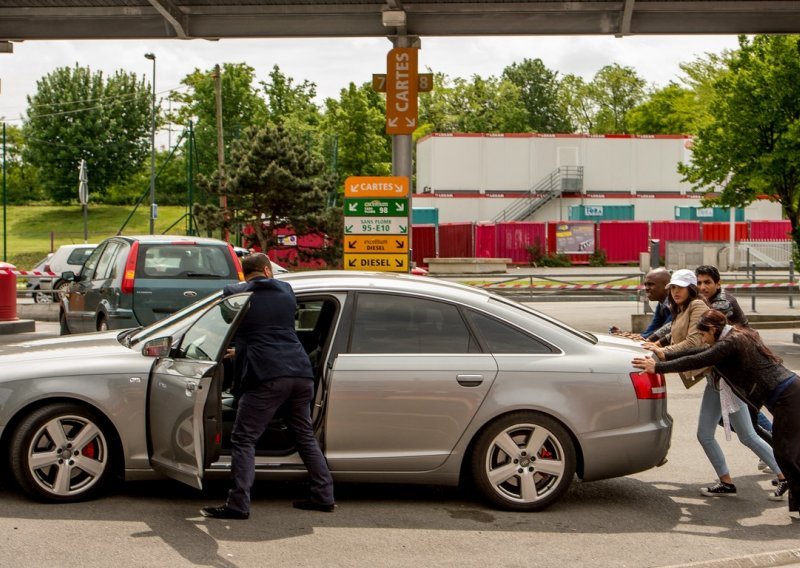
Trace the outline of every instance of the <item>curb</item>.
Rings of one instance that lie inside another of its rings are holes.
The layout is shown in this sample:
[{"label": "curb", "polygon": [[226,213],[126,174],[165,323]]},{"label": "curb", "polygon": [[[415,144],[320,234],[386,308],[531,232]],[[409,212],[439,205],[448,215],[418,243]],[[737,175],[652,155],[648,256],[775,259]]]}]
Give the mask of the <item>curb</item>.
[{"label": "curb", "polygon": [[663,568],[762,568],[782,566],[800,566],[800,548],[757,554],[742,557],[721,559],[676,565],[671,565]]}]

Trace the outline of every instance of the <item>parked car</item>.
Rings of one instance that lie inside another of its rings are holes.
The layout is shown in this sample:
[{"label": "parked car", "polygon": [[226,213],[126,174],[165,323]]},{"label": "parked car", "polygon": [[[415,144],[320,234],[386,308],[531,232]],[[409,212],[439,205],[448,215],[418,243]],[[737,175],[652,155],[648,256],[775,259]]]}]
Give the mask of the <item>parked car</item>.
[{"label": "parked car", "polygon": [[[631,340],[582,332],[520,304],[479,289],[424,277],[334,271],[293,273],[279,277],[292,285],[298,300],[296,332],[315,365],[317,387],[312,419],[334,477],[340,481],[442,484],[453,485],[469,476],[480,494],[497,508],[537,511],[559,500],[576,476],[588,481],[632,474],[663,463],[670,444],[672,420],[668,413],[664,376],[641,374],[631,368],[630,359],[645,352]],[[72,501],[95,496],[116,473],[133,480],[161,474],[200,488],[205,477],[230,475],[230,433],[236,411],[223,386],[226,380],[223,356],[247,307],[249,293],[228,297],[210,296],[144,328],[43,340],[0,349],[0,441],[14,477],[30,496],[48,501]],[[303,478],[306,474],[284,425],[277,418],[258,442],[256,468],[259,478]]]},{"label": "parked car", "polygon": [[32,277],[28,279],[27,288],[32,294],[34,301],[38,303],[52,303],[69,288],[70,282],[61,278],[61,274],[66,271],[78,272],[88,257],[97,246],[96,244],[81,244],[79,245],[63,245],[37,264],[32,270],[56,273],[57,277]]},{"label": "parked car", "polygon": [[59,318],[62,334],[126,328],[147,325],[163,318],[205,296],[221,289],[227,284],[242,280],[241,265],[229,244],[215,239],[159,235],[155,236],[119,236],[106,239],[94,250],[77,275],[70,272],[63,273],[62,278],[71,282],[70,290],[61,300]]},{"label": "parked car", "polygon": [[[52,294],[49,292],[41,292],[41,282],[42,278],[46,278],[49,282],[50,278],[32,276],[27,278],[26,285],[26,290],[31,296],[35,303],[47,303],[52,302]],[[32,272],[43,272],[48,261],[53,255],[53,253],[48,253],[48,255],[37,263],[34,267],[29,270]]]}]

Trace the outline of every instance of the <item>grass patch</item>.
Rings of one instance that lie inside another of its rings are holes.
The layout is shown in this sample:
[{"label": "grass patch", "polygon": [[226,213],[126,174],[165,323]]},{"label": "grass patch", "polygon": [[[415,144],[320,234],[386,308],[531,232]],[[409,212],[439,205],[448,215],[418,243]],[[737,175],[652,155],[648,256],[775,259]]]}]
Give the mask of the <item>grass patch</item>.
[{"label": "grass patch", "polygon": [[[28,269],[48,254],[64,244],[80,244],[84,242],[84,229],[82,208],[76,205],[64,206],[35,205],[31,206],[9,206],[6,210],[6,231],[5,254],[6,260],[21,269]],[[116,235],[132,210],[132,206],[90,205],[88,215],[88,239],[90,243],[98,243],[108,237]],[[156,233],[164,233],[186,213],[186,208],[181,206],[160,206],[155,225]],[[149,207],[142,205],[136,211],[122,232],[126,235],[149,234]],[[169,230],[169,234],[186,234],[186,221],[184,218]]]}]

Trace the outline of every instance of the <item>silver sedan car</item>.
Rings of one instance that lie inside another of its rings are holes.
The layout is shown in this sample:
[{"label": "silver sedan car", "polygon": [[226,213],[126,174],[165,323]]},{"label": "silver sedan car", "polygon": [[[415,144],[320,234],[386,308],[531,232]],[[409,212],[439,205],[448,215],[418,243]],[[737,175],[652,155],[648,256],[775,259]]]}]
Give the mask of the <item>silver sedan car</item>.
[{"label": "silver sedan car", "polygon": [[[292,285],[298,300],[296,329],[317,371],[313,423],[336,481],[395,482],[455,485],[469,477],[483,498],[498,508],[525,511],[541,510],[559,500],[576,477],[586,481],[622,476],[655,467],[664,461],[672,438],[664,376],[634,372],[629,361],[642,350],[629,340],[581,332],[525,306],[478,289],[422,277],[344,272],[307,272],[280,276]],[[146,328],[71,336],[0,348],[0,446],[18,485],[32,497],[47,501],[73,501],[98,495],[113,478],[140,479],[164,475],[200,488],[205,477],[228,475],[230,468],[230,433],[236,410],[226,387],[232,370],[223,356],[250,301],[247,293],[223,299],[218,293]],[[283,421],[277,416],[258,443],[256,469],[260,478],[302,478],[306,473]]]}]

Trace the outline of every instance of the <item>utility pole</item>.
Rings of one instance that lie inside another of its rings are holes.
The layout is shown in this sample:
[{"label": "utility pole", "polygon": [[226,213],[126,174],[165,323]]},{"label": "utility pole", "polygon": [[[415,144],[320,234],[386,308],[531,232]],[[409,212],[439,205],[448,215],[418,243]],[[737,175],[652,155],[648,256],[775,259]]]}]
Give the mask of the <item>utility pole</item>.
[{"label": "utility pole", "polygon": [[151,164],[149,198],[150,196],[150,208],[149,231],[151,235],[155,234],[155,220],[157,216],[157,207],[155,199],[155,155],[156,151],[155,146],[156,104],[156,56],[152,53],[148,53],[143,56],[153,62],[152,75],[152,82],[151,137]]},{"label": "utility pole", "polygon": [[[218,63],[214,69],[214,81],[216,105],[217,150],[218,164],[218,178],[219,206],[221,211],[224,224],[228,219],[227,205],[227,196],[225,195],[224,178],[224,144],[222,114],[221,79],[221,70]],[[228,232],[226,227],[222,228],[222,239],[228,241]]]}]

